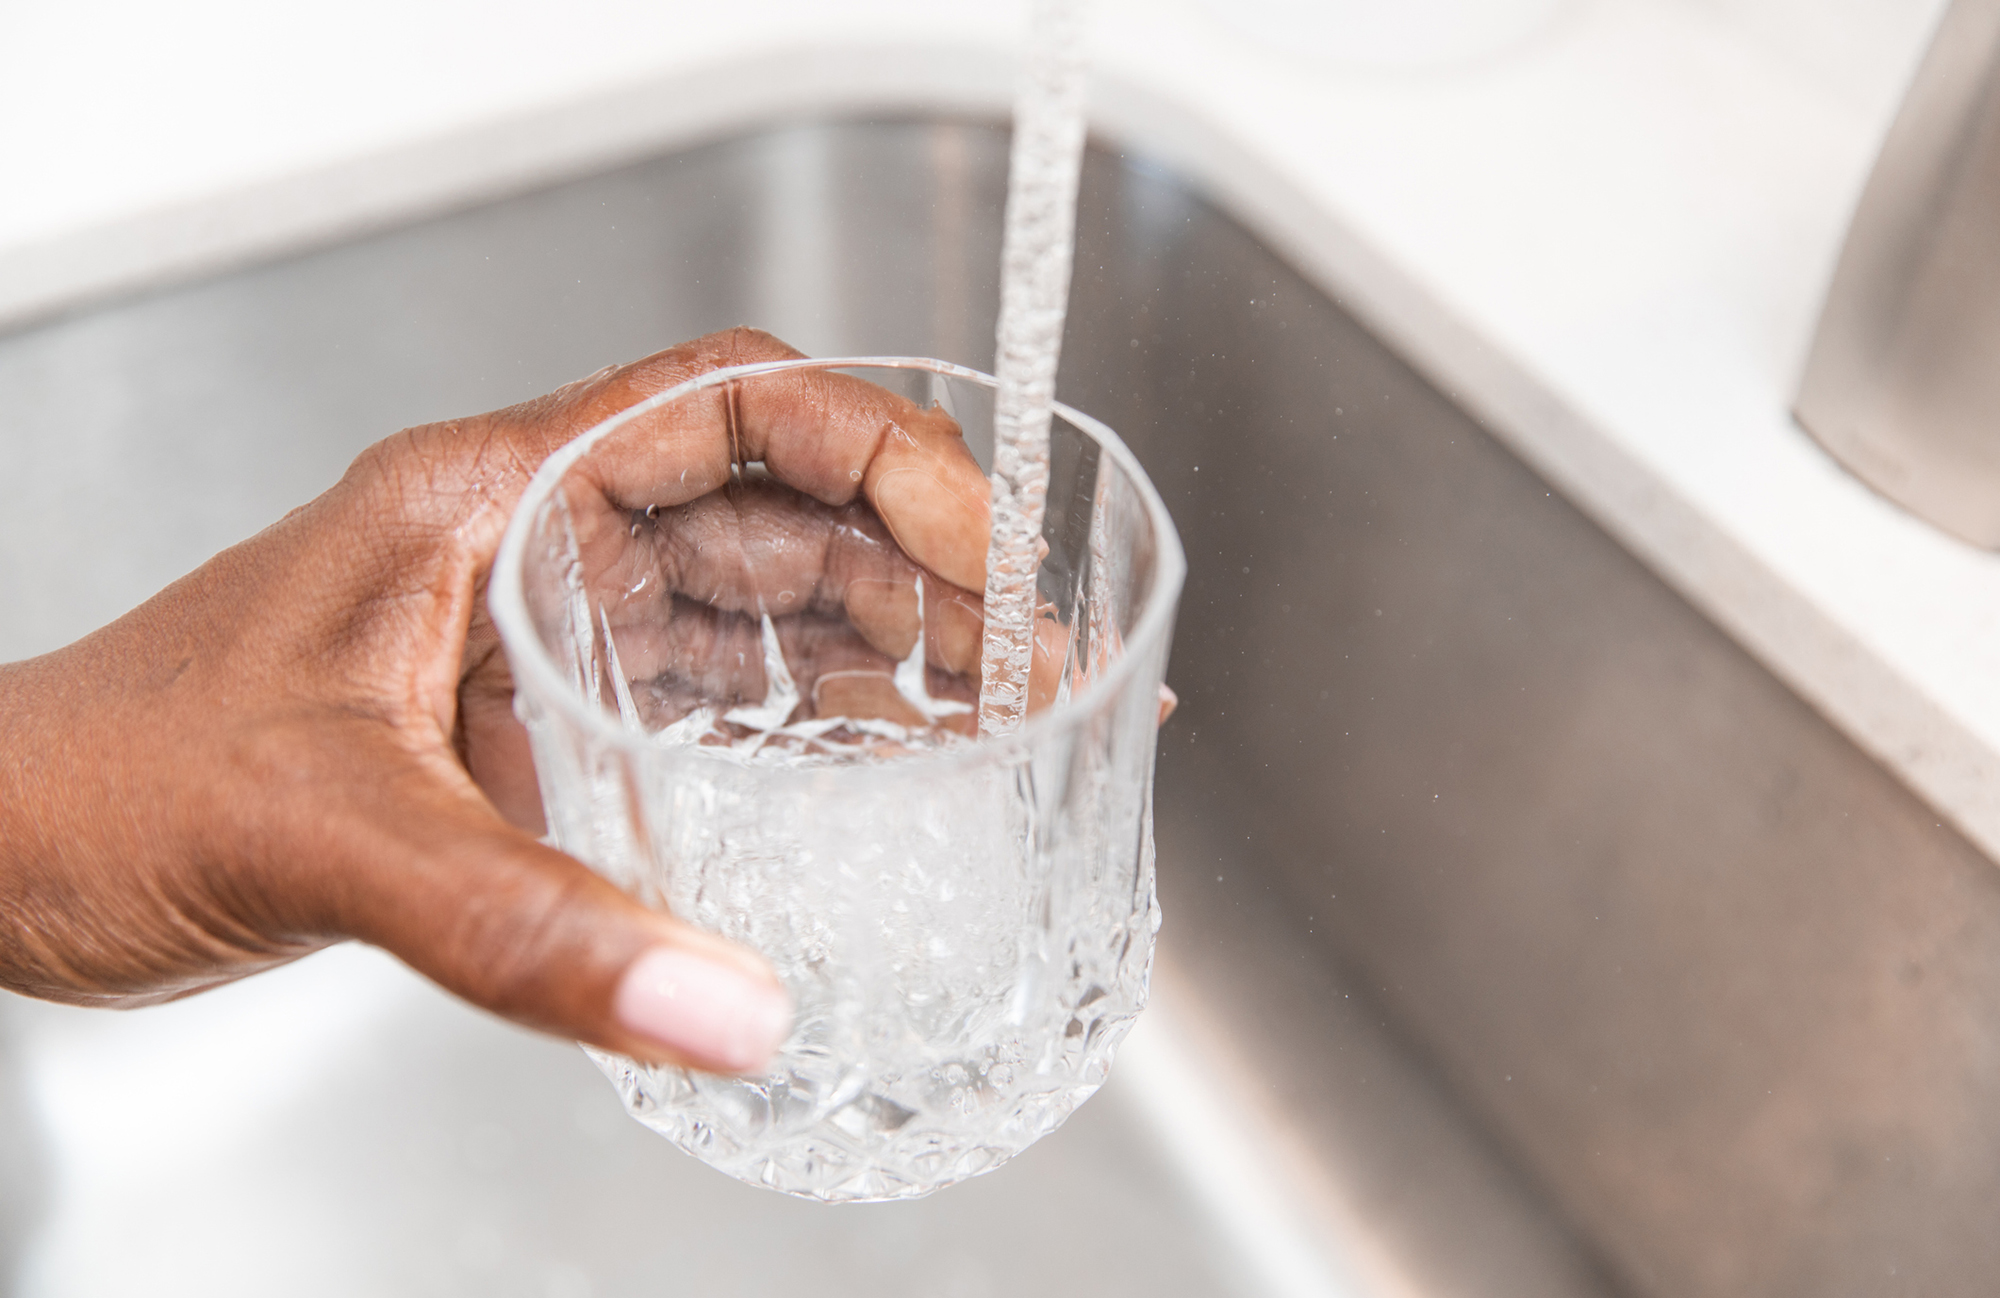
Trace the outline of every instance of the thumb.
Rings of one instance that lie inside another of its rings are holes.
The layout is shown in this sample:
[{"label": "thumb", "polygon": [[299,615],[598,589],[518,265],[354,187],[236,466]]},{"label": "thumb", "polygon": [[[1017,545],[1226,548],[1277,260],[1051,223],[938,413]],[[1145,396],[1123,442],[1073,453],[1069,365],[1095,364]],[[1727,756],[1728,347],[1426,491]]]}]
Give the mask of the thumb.
[{"label": "thumb", "polygon": [[791,999],[765,962],[755,954],[643,906],[578,861],[506,824],[470,789],[447,808],[415,808],[385,824],[382,817],[361,818],[337,905],[345,932],[386,949],[427,977],[471,1003],[519,1023],[645,1060],[721,1072],[750,1072],[764,1067],[791,1029]]}]

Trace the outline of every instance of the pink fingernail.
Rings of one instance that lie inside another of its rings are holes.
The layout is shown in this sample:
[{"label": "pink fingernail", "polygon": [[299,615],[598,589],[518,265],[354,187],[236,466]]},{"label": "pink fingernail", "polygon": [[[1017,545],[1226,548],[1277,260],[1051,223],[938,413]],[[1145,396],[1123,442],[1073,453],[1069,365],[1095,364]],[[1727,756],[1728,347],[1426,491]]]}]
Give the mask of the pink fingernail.
[{"label": "pink fingernail", "polygon": [[614,993],[613,1012],[620,1025],[631,1032],[726,1072],[750,1072],[766,1065],[790,1030],[793,1010],[785,991],[724,965],[677,948],[662,946],[645,951],[627,969]]}]

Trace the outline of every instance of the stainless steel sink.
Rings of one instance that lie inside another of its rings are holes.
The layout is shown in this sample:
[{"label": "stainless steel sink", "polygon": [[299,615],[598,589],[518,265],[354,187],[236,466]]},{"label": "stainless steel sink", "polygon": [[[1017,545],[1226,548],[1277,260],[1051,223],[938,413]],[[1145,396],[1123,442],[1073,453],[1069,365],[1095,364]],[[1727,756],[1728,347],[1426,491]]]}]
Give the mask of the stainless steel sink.
[{"label": "stainless steel sink", "polygon": [[[2000,874],[1913,797],[1214,203],[1143,160],[1092,153],[1062,394],[1124,432],[1175,509],[1192,567],[1171,676],[1184,704],[1162,735],[1159,842],[1165,923],[1157,997],[1105,1091],[1062,1131],[999,1173],[916,1204],[827,1210],[734,1185],[632,1125],[582,1056],[466,1011],[375,952],[345,948],[191,1002],[122,1016],[0,1001],[0,1258],[23,1293],[596,1294],[694,1293],[1639,1295],[1973,1293],[2000,1269]],[[0,659],[42,651],[84,632],[331,483],[360,447],[403,425],[503,404],[706,330],[753,321],[816,353],[924,353],[989,366],[1005,136],[972,122],[857,122],[780,127],[0,337]]]}]

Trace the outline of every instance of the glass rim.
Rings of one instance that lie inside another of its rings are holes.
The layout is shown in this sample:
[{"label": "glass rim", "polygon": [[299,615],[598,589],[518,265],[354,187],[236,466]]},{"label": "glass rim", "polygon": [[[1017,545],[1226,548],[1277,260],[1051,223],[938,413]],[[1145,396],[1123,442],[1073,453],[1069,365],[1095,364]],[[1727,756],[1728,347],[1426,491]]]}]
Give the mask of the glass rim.
[{"label": "glass rim", "polygon": [[[990,374],[933,358],[904,355],[790,359],[718,368],[696,376],[643,399],[599,422],[551,454],[530,478],[509,519],[489,579],[487,604],[516,677],[516,691],[529,685],[595,739],[625,751],[677,756],[680,749],[650,742],[650,735],[632,732],[580,698],[544,645],[526,606],[524,560],[533,518],[577,461],[626,424],[684,396],[738,380],[799,369],[865,368],[919,370],[967,380],[997,390],[998,380]],[[1141,614],[1119,657],[1097,678],[1067,700],[1029,717],[1016,733],[996,739],[982,737],[964,746],[898,758],[893,765],[933,768],[989,759],[1002,751],[1028,749],[1049,733],[1076,725],[1101,702],[1127,686],[1141,659],[1166,637],[1186,572],[1185,552],[1159,491],[1119,435],[1103,422],[1057,401],[1052,411],[1097,442],[1135,485],[1155,535],[1156,558]],[[768,775],[824,776],[835,771],[878,769],[873,763],[862,767],[771,768]],[[690,757],[702,751],[690,744]]]}]

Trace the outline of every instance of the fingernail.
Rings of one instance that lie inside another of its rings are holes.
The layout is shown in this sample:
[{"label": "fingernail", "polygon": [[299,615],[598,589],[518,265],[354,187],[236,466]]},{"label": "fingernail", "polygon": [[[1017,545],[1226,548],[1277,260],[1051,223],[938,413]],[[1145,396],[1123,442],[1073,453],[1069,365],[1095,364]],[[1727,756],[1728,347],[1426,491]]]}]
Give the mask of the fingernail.
[{"label": "fingernail", "polygon": [[791,1029],[792,1007],[783,989],[687,951],[665,946],[647,950],[629,965],[614,994],[613,1015],[625,1030],[721,1070],[744,1073],[766,1065]]},{"label": "fingernail", "polygon": [[939,602],[931,634],[935,637],[931,650],[936,661],[951,671],[977,674],[983,648],[984,623],[981,610],[960,596],[949,596]]},{"label": "fingernail", "polygon": [[889,469],[875,484],[869,495],[879,515],[905,554],[954,584],[969,590],[985,589],[985,538],[989,525],[983,526],[983,516],[947,488],[934,474],[914,468]]}]

